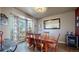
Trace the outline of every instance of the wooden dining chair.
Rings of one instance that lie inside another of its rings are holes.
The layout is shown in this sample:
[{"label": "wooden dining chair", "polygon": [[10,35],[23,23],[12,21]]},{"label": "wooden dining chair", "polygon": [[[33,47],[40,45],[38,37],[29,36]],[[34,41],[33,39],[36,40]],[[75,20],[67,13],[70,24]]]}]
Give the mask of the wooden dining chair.
[{"label": "wooden dining chair", "polygon": [[49,43],[48,46],[50,48],[54,51],[56,52],[58,48],[58,42],[60,35],[61,34],[59,34],[56,41],[55,39],[53,43]]},{"label": "wooden dining chair", "polygon": [[49,32],[44,32],[42,37],[44,38],[42,39],[46,39],[44,40],[49,39]]},{"label": "wooden dining chair", "polygon": [[27,33],[26,36],[26,42],[29,48],[33,47],[32,46],[32,40],[31,39],[33,35],[33,33]]},{"label": "wooden dining chair", "polygon": [[41,34],[35,34],[34,43],[35,41],[35,50],[36,50],[40,49],[42,53],[43,49],[43,42],[41,40]]},{"label": "wooden dining chair", "polygon": [[2,46],[3,40],[3,33],[4,32],[0,31],[0,40],[1,48],[0,46],[1,49],[0,50],[2,50]]},{"label": "wooden dining chair", "polygon": [[44,32],[41,37],[43,37],[41,39],[43,40],[41,49],[43,50],[41,51],[46,51],[46,46],[47,44],[45,40],[48,40],[49,38],[49,32]]},{"label": "wooden dining chair", "polygon": [[3,33],[4,32],[0,31],[0,43],[3,41],[2,36],[3,38]]}]

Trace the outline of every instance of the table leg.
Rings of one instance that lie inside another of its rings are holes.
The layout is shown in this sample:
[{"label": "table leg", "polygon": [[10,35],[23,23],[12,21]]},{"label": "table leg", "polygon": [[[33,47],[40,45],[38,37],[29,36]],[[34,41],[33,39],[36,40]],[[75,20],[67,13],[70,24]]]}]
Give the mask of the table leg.
[{"label": "table leg", "polygon": [[45,52],[49,51],[48,50],[47,43],[45,41]]}]

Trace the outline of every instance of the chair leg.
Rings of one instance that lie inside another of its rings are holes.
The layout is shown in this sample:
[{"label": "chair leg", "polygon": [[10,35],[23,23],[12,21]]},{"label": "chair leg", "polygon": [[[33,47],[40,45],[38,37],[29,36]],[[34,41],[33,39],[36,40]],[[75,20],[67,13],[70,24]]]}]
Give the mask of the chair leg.
[{"label": "chair leg", "polygon": [[58,48],[58,47],[59,46],[55,47],[55,52],[57,52]]},{"label": "chair leg", "polygon": [[43,50],[41,45],[41,47],[41,53]]},{"label": "chair leg", "polygon": [[37,49],[36,45],[34,48],[35,52]]}]

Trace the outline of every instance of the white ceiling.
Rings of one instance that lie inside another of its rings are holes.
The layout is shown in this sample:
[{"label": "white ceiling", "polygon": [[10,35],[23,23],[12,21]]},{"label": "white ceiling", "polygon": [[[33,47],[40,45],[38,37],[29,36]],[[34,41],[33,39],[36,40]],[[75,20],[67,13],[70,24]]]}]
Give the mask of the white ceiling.
[{"label": "white ceiling", "polygon": [[73,10],[75,10],[75,8],[73,7],[47,7],[47,11],[46,12],[42,14],[38,14],[38,13],[34,11],[33,7],[17,7],[18,10],[19,8],[19,10],[24,12],[24,13],[28,14],[33,17],[38,19],[49,16],[61,13],[66,12]]}]

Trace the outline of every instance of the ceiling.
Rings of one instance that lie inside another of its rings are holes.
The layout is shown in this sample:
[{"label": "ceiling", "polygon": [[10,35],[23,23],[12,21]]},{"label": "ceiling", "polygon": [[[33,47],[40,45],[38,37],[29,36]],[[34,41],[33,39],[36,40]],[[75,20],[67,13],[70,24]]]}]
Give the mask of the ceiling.
[{"label": "ceiling", "polygon": [[40,12],[40,14],[36,12],[35,12],[33,7],[18,7],[16,8],[23,12],[37,19],[41,19],[41,18],[53,15],[59,14],[65,12],[72,11],[70,10],[75,10],[75,8],[73,7],[47,7],[47,11],[46,12],[41,14]]}]

